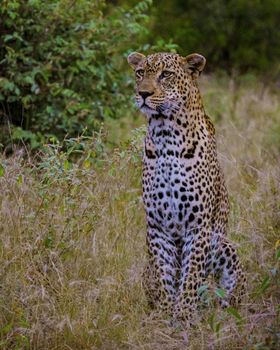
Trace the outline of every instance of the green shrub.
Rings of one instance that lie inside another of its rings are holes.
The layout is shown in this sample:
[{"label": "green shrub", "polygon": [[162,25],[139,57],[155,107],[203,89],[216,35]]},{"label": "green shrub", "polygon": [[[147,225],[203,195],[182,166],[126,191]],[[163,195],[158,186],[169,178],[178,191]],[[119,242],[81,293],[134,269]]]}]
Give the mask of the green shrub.
[{"label": "green shrub", "polygon": [[48,137],[63,139],[66,134],[71,137],[82,133],[87,135],[99,128],[100,121],[107,117],[117,118],[126,114],[128,105],[131,105],[131,93],[124,93],[131,81],[124,69],[127,48],[133,49],[142,36],[148,32],[143,28],[148,18],[144,13],[152,2],[148,0],[141,1],[131,10],[124,10],[120,7],[110,7],[104,1],[80,0],[76,1],[68,0],[3,0],[0,9],[1,20],[0,25],[0,103],[0,116],[2,124],[6,125],[7,132],[2,133],[0,141],[5,145],[22,139],[36,149]]}]

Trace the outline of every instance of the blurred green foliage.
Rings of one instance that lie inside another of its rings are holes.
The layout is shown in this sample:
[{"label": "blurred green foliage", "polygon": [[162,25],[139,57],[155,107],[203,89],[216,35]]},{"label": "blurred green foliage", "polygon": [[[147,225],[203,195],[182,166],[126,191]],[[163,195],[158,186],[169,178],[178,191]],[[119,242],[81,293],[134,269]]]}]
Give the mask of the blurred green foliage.
[{"label": "blurred green foliage", "polygon": [[126,114],[128,105],[131,105],[131,93],[124,92],[132,81],[123,68],[126,64],[125,56],[128,50],[132,50],[147,32],[146,25],[148,18],[145,13],[151,4],[150,0],[141,1],[131,9],[126,11],[119,7],[111,7],[102,0],[95,1],[89,0],[27,0],[3,0],[0,9],[0,108],[1,126],[2,130],[0,142],[5,145],[20,140],[30,144],[33,149],[38,147],[47,139],[51,137],[63,139],[66,134],[71,137],[82,133],[86,135],[99,128],[100,121],[107,117],[118,118]]},{"label": "blurred green foliage", "polygon": [[176,0],[172,1],[160,0],[154,0],[154,18],[152,32],[152,38],[158,39],[160,37],[164,39],[172,38],[180,48],[179,52],[185,55],[191,52],[201,52],[208,60],[208,66],[211,70],[224,69],[229,73],[246,73],[251,70],[261,74],[277,70],[279,74],[280,36],[280,2],[276,0],[263,1],[259,0],[210,0],[206,1],[186,0]]}]

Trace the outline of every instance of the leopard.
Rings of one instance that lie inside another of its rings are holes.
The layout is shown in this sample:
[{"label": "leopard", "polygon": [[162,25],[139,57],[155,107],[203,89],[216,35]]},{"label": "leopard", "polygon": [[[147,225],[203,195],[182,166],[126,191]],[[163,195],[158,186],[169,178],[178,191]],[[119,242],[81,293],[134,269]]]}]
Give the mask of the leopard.
[{"label": "leopard", "polygon": [[235,246],[227,237],[229,210],[229,201],[223,173],[217,155],[215,129],[210,117],[206,114],[199,88],[198,79],[206,64],[205,57],[197,53],[184,56],[174,53],[154,53],[146,56],[138,52],[132,52],[127,59],[135,74],[135,100],[137,108],[146,116],[147,130],[143,147],[142,186],[147,229],[146,240],[148,255],[147,264],[145,268],[143,285],[150,305],[171,315],[174,319],[189,321],[197,311],[201,296],[201,291],[209,276],[214,276],[215,283],[224,293],[221,299],[222,308],[238,304],[246,283],[245,274]]}]

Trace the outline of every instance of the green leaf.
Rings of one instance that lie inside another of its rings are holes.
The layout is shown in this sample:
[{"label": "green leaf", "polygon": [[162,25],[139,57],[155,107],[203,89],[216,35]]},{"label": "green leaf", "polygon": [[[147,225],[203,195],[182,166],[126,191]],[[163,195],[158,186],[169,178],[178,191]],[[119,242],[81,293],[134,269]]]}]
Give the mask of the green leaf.
[{"label": "green leaf", "polygon": [[54,244],[54,238],[52,234],[50,234],[45,238],[44,242],[44,246],[47,248],[52,248]]},{"label": "green leaf", "polygon": [[217,334],[219,333],[221,326],[221,322],[220,322],[216,320],[216,316],[215,313],[212,313],[209,318],[208,321],[208,323],[212,331]]},{"label": "green leaf", "polygon": [[86,169],[90,169],[91,165],[91,161],[88,159],[86,159],[83,163],[83,167]]},{"label": "green leaf", "polygon": [[20,186],[23,182],[23,175],[21,174],[20,175],[19,174],[17,178],[17,182]]},{"label": "green leaf", "polygon": [[222,299],[225,298],[226,294],[226,293],[223,289],[217,288],[215,290],[216,297],[217,296]]},{"label": "green leaf", "polygon": [[4,42],[8,42],[9,40],[13,40],[14,38],[14,36],[10,34],[3,36]]},{"label": "green leaf", "polygon": [[13,12],[9,12],[8,14],[11,19],[15,20],[16,16],[17,18],[17,13]]},{"label": "green leaf", "polygon": [[3,177],[5,173],[5,170],[2,164],[0,164],[0,177]]},{"label": "green leaf", "polygon": [[267,289],[270,285],[270,278],[269,276],[265,276],[260,285],[257,289],[256,292],[257,295],[262,295]]},{"label": "green leaf", "polygon": [[242,324],[244,321],[242,317],[237,310],[233,307],[228,307],[226,310],[227,313],[235,318],[237,322],[237,324]]},{"label": "green leaf", "polygon": [[65,160],[64,161],[63,167],[65,171],[66,169],[66,171],[70,169],[71,168],[71,164],[70,163],[67,159]]},{"label": "green leaf", "polygon": [[5,335],[9,333],[12,329],[13,328],[13,324],[12,322],[5,325],[5,326],[1,328],[0,333],[4,334]]}]

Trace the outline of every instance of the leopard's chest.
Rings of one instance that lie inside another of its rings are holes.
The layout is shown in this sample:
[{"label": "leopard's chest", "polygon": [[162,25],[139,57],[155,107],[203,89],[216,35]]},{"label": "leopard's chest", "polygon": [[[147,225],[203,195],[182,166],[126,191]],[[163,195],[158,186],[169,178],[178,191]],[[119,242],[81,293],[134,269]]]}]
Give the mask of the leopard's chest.
[{"label": "leopard's chest", "polygon": [[205,208],[202,203],[206,201],[208,195],[204,195],[206,183],[204,180],[205,175],[196,167],[196,157],[188,159],[167,154],[168,148],[161,155],[151,161],[144,159],[144,166],[143,189],[144,202],[147,215],[150,221],[161,226],[166,230],[176,231],[181,228],[184,229],[188,226],[195,226],[199,221]]},{"label": "leopard's chest", "polygon": [[202,221],[202,218],[213,199],[213,178],[210,177],[212,165],[209,156],[211,153],[211,146],[206,144],[203,140],[192,136],[192,132],[186,133],[173,127],[173,125],[167,121],[156,121],[146,138],[145,149],[143,179],[143,197],[148,220],[152,224],[160,225],[165,229],[175,230],[179,228],[194,227]]}]

